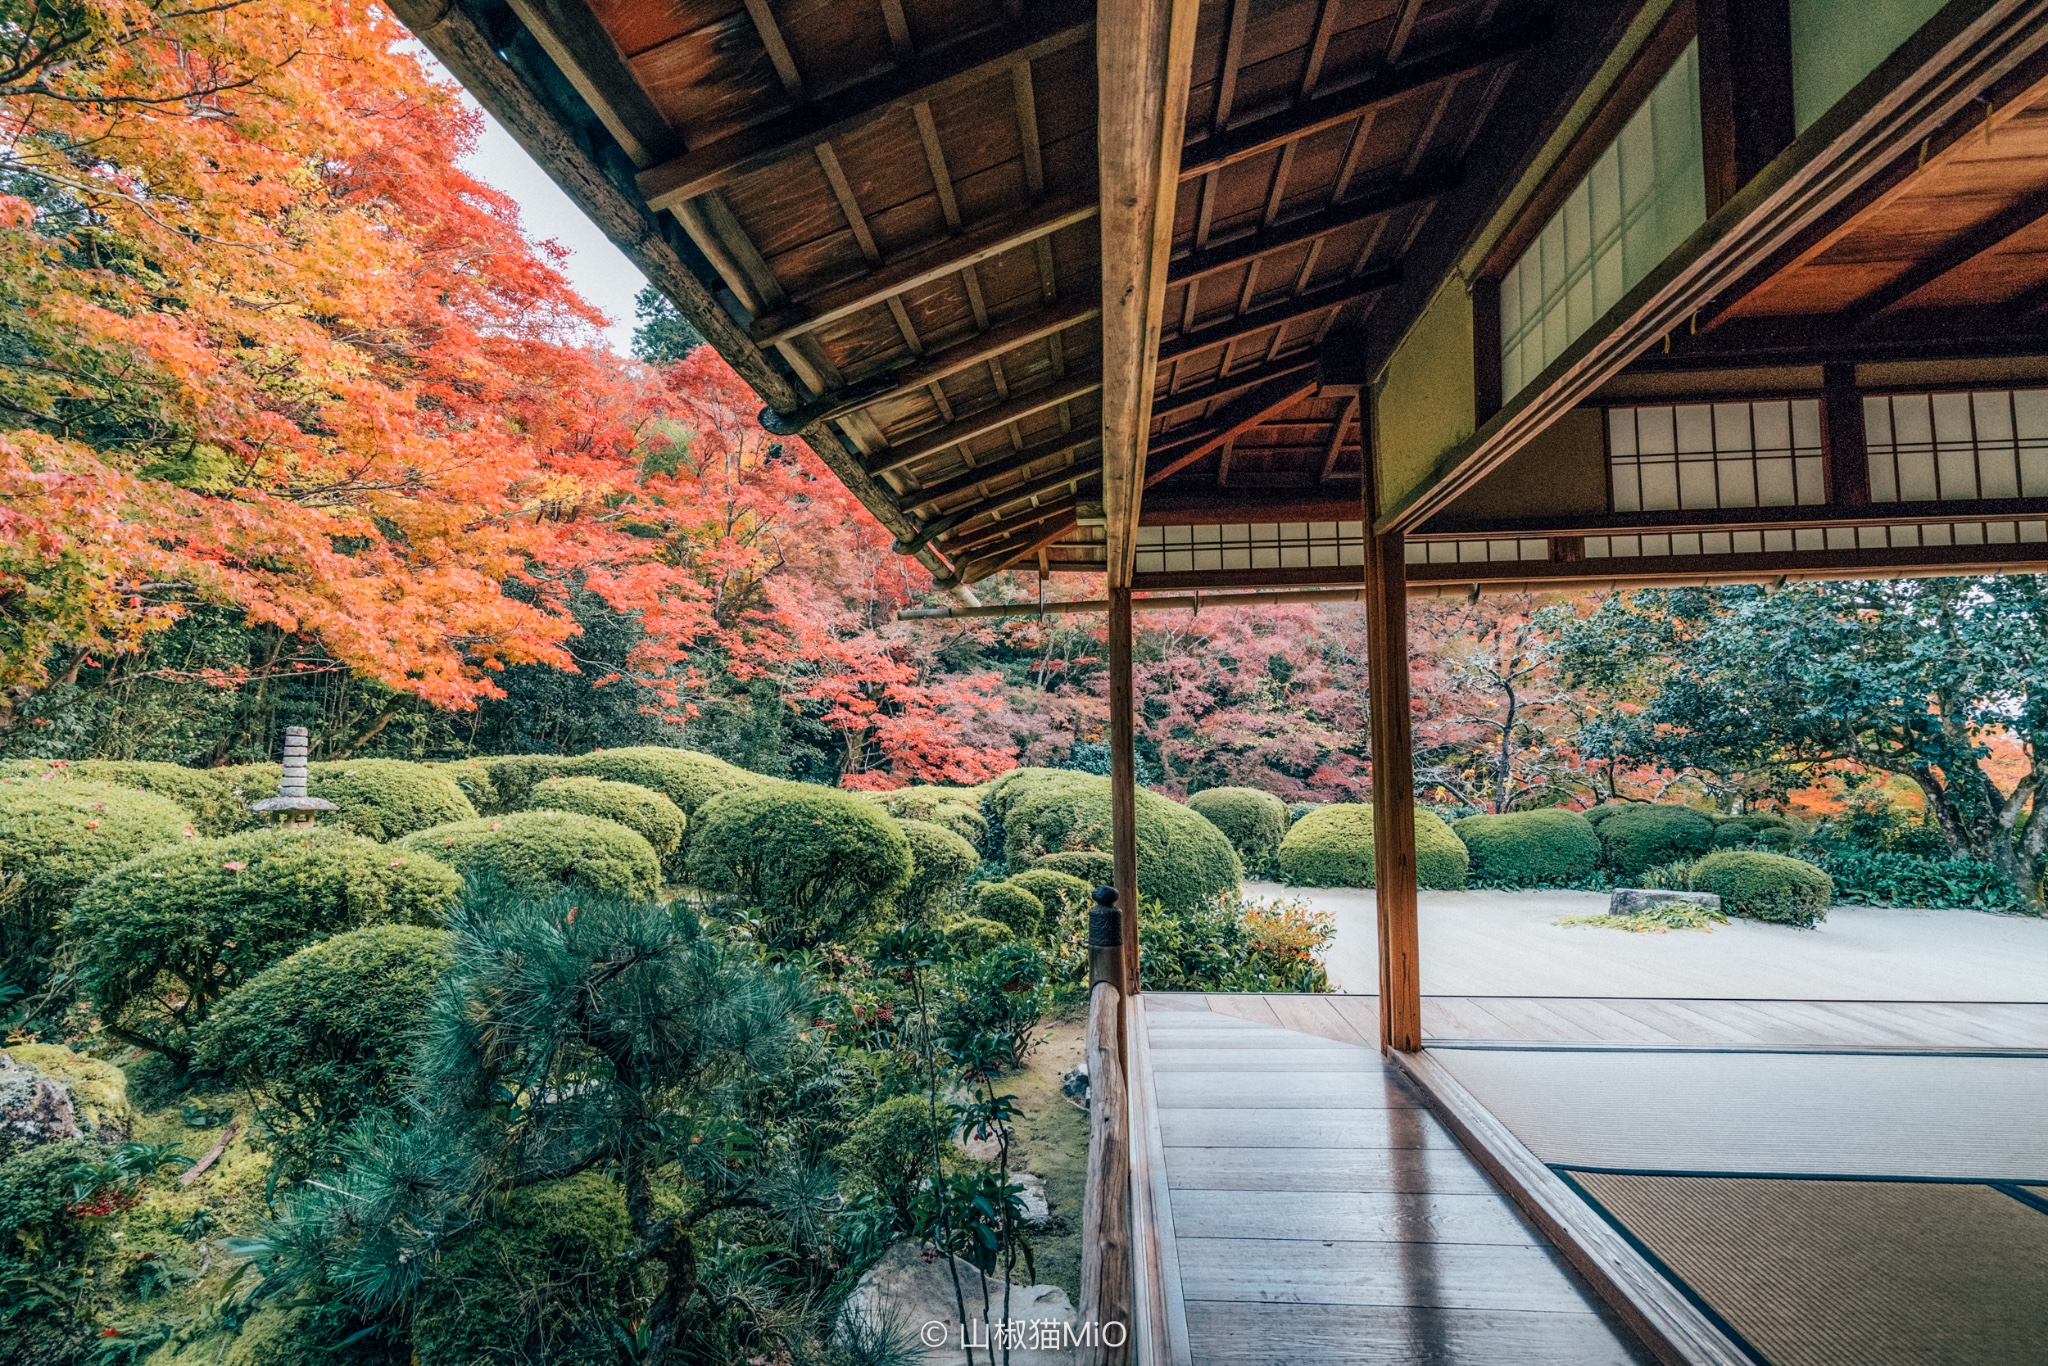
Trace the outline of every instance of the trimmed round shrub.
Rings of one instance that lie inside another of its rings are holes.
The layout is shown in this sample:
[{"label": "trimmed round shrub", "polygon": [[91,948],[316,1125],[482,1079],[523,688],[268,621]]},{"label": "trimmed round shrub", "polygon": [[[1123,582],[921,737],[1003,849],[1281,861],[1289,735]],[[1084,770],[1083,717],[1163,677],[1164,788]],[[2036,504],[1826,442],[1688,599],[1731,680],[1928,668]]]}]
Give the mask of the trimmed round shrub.
[{"label": "trimmed round shrub", "polygon": [[533,787],[527,809],[572,812],[611,820],[639,833],[651,845],[665,870],[681,875],[681,866],[674,866],[687,822],[681,810],[664,794],[633,784],[588,777],[546,779]]},{"label": "trimmed round shrub", "polygon": [[957,904],[968,876],[981,861],[973,845],[952,830],[937,824],[915,819],[899,819],[896,823],[909,844],[912,857],[912,874],[909,884],[896,900],[899,913],[907,920],[928,920]]},{"label": "trimmed round shrub", "polygon": [[691,881],[700,889],[727,896],[761,912],[770,940],[780,947],[798,947],[847,938],[886,917],[912,879],[912,846],[896,822],[863,796],[824,787],[782,782],[725,792],[706,801],[696,816],[688,864]]},{"label": "trimmed round shrub", "polygon": [[900,1226],[907,1228],[912,1224],[912,1205],[930,1174],[943,1135],[933,1121],[928,1100],[914,1095],[898,1095],[873,1108],[852,1125],[848,1137],[836,1152],[846,1167],[863,1178],[895,1212]]},{"label": "trimmed round shrub", "polygon": [[942,826],[980,849],[988,837],[988,823],[979,810],[979,799],[974,789],[927,786],[914,786],[892,791],[867,794],[892,816],[900,820],[916,820]]},{"label": "trimmed round shrub", "polygon": [[570,776],[575,759],[571,756],[544,754],[498,756],[481,760],[488,774],[495,810],[477,809],[484,814],[497,814],[524,809],[535,785],[550,778]]},{"label": "trimmed round shrub", "polygon": [[[1295,822],[1280,845],[1278,860],[1282,881],[1292,885],[1320,887],[1375,887],[1374,811],[1370,804],[1340,803],[1320,807]],[[1419,887],[1452,891],[1465,887],[1469,869],[1469,854],[1449,826],[1432,812],[1415,811],[1415,836]]]},{"label": "trimmed round shrub", "polygon": [[[367,838],[383,843],[438,825],[474,818],[478,814],[456,782],[433,766],[388,758],[314,763],[308,766],[308,795],[334,803],[338,810],[320,817],[323,824],[343,824]],[[263,764],[222,771],[233,776],[244,804],[277,795],[281,780],[281,765]]]},{"label": "trimmed round shrub", "polygon": [[496,814],[503,810],[487,762],[478,758],[430,763],[423,766],[455,783],[469,801],[478,815]]},{"label": "trimmed round shrub", "polygon": [[1062,873],[1076,878],[1092,888],[1114,884],[1114,860],[1112,854],[1093,850],[1076,850],[1045,855],[1033,861],[1029,871],[1042,869]]},{"label": "trimmed round shrub", "polygon": [[1246,868],[1264,873],[1271,867],[1289,824],[1287,809],[1280,799],[1262,790],[1243,787],[1218,787],[1191,794],[1186,805],[1210,821],[1228,838]]},{"label": "trimmed round shrub", "polygon": [[419,831],[397,842],[397,848],[437,858],[480,887],[519,895],[548,893],[569,885],[598,894],[645,900],[655,896],[660,887],[660,864],[654,850],[640,834],[614,821],[570,812],[522,811],[495,818],[475,818]]},{"label": "trimmed round shrub", "polygon": [[1701,856],[1713,846],[1714,822],[1703,812],[1678,804],[1633,803],[1599,809],[1607,812],[1596,825],[1606,864],[1620,880],[1632,879],[1657,866]]},{"label": "trimmed round shrub", "polygon": [[1780,855],[1742,850],[1725,850],[1708,855],[1693,865],[1687,881],[1692,890],[1719,895],[1725,912],[1758,921],[1810,928],[1824,918],[1833,898],[1833,881],[1827,873],[1804,861]]},{"label": "trimmed round shrub", "polygon": [[1026,889],[1010,881],[981,883],[976,887],[970,910],[975,918],[995,921],[1008,927],[1016,938],[1029,939],[1036,936],[1044,923],[1045,904]]},{"label": "trimmed round shrub", "polygon": [[1084,909],[1091,904],[1093,885],[1073,875],[1042,866],[1035,866],[1006,880],[1011,884],[1024,889],[1040,901],[1045,911],[1045,928],[1049,930],[1062,908],[1067,910]]},{"label": "trimmed round shrub", "polygon": [[1760,848],[1780,852],[1788,849],[1796,842],[1798,831],[1786,817],[1773,813],[1745,813],[1739,815],[1715,816],[1714,847],[1718,849]]},{"label": "trimmed round shrub", "polygon": [[587,1172],[513,1191],[494,1222],[472,1230],[440,1254],[418,1290],[411,1319],[410,1342],[419,1366],[519,1366],[538,1361],[594,1366],[618,1360],[611,1332],[620,1314],[618,1257],[627,1244],[630,1228],[620,1186],[601,1173]]},{"label": "trimmed round shrub", "polygon": [[101,783],[10,779],[0,782],[0,978],[28,991],[42,985],[57,944],[56,921],[82,889],[101,873],[150,851],[197,839],[194,819],[184,808],[160,796]]},{"label": "trimmed round shrub", "polygon": [[[656,746],[642,746],[598,751],[575,758],[565,773],[569,776],[589,776],[641,786],[666,795],[692,822],[702,804],[723,793],[765,786],[774,781],[704,753]],[[694,833],[686,824],[681,848],[686,855]]]},{"label": "trimmed round shrub", "polygon": [[1582,881],[1595,873],[1603,849],[1594,827],[1580,814],[1558,807],[1530,811],[1468,817],[1452,823],[1451,830],[1469,851],[1471,879],[1478,884],[1510,888],[1566,885]]},{"label": "trimmed round shrub", "polygon": [[201,770],[164,762],[93,760],[78,761],[44,760],[19,760],[0,763],[0,776],[62,782],[84,782],[133,789],[166,798],[189,812],[197,833],[208,836],[231,833],[250,824],[250,815],[217,770]]},{"label": "trimmed round shrub", "polygon": [[[1111,848],[1110,779],[1069,770],[1019,769],[1003,776],[991,788],[990,805],[1004,819],[1006,859],[1011,872],[1022,872],[1047,854],[1090,849],[1105,853]],[[1136,834],[1139,891],[1173,910],[1185,910],[1239,886],[1243,873],[1235,851],[1220,831],[1194,811],[1140,787],[1136,793]]]},{"label": "trimmed round shrub", "polygon": [[135,858],[98,878],[80,894],[64,921],[64,935],[76,954],[78,982],[116,1038],[184,1060],[190,1057],[192,1035],[226,994],[301,947],[339,932],[377,923],[435,924],[462,891],[456,874],[432,857],[378,845],[341,830],[290,831],[262,830],[194,842]]},{"label": "trimmed round shrub", "polygon": [[197,1036],[197,1059],[203,1070],[230,1076],[249,1093],[272,1143],[302,1169],[316,1162],[368,1109],[394,1107],[399,1099],[415,1033],[423,1021],[434,986],[450,958],[449,932],[421,926],[386,924],[344,932],[300,950],[263,970],[220,1002]]},{"label": "trimmed round shrub", "polygon": [[998,945],[1011,942],[1016,938],[1009,926],[1000,922],[970,916],[949,923],[943,930],[948,946],[956,957],[963,960],[974,960]]}]

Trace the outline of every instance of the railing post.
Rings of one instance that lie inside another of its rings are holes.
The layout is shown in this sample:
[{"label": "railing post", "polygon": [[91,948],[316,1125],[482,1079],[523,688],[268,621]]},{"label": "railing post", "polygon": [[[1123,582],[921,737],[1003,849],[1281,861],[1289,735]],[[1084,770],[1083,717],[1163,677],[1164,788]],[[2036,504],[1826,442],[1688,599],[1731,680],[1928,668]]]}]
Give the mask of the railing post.
[{"label": "railing post", "polygon": [[1139,898],[1135,828],[1135,795],[1133,633],[1130,588],[1109,588],[1108,635],[1112,837],[1115,887],[1122,912],[1122,971],[1118,979],[1119,989],[1128,995],[1139,991]]},{"label": "railing post", "polygon": [[1130,1360],[1134,1309],[1132,1206],[1128,1091],[1118,1043],[1123,1013],[1121,992],[1109,981],[1097,981],[1091,990],[1086,1047],[1089,1070],[1090,1135],[1083,1217],[1080,1324],[1083,1340],[1075,1355],[1076,1366],[1122,1366]]}]

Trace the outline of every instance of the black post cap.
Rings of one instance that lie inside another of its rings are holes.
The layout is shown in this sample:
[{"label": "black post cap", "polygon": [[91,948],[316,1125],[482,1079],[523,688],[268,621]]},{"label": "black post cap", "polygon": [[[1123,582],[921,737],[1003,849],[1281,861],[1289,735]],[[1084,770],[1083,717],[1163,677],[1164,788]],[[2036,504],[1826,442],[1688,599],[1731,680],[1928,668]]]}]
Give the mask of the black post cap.
[{"label": "black post cap", "polygon": [[1095,904],[1091,909],[1089,919],[1089,947],[1094,948],[1116,948],[1122,946],[1122,915],[1117,906],[1117,890],[1110,886],[1099,886],[1092,893]]}]

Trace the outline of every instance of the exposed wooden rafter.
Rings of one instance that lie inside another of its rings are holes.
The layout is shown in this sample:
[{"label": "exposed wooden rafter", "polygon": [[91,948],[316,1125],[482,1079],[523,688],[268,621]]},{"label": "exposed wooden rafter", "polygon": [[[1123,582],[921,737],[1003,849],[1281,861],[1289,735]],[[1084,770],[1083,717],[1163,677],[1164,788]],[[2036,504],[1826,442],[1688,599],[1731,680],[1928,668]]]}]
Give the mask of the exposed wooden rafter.
[{"label": "exposed wooden rafter", "polygon": [[1403,208],[1429,201],[1459,186],[1461,175],[1454,166],[1445,171],[1412,177],[1330,208],[1295,217],[1257,231],[1238,235],[1223,243],[1182,255],[1173,262],[1168,281],[1175,284],[1199,280],[1257,259],[1381,217]]},{"label": "exposed wooden rafter", "polygon": [[906,493],[901,502],[907,513],[940,505],[954,498],[1050,459],[1080,451],[1099,440],[1099,432],[1078,430],[1060,434]]},{"label": "exposed wooden rafter", "polygon": [[892,446],[876,455],[871,472],[878,475],[898,470],[1056,405],[1092,393],[1102,387],[1099,377],[1074,377],[1047,387],[1035,389],[969,414],[935,430],[923,434],[899,446]]},{"label": "exposed wooden rafter", "polygon": [[1147,487],[1156,484],[1173,473],[1192,464],[1291,405],[1314,393],[1320,382],[1319,372],[1312,368],[1294,375],[1284,376],[1265,382],[1226,404],[1214,414],[1201,433],[1177,448],[1171,457],[1147,472]]},{"label": "exposed wooden rafter", "polygon": [[1197,331],[1180,333],[1161,344],[1158,356],[1161,365],[1257,335],[1267,330],[1318,317],[1374,294],[1400,279],[1398,267],[1366,276],[1355,282],[1288,299],[1249,313],[1244,313]]}]

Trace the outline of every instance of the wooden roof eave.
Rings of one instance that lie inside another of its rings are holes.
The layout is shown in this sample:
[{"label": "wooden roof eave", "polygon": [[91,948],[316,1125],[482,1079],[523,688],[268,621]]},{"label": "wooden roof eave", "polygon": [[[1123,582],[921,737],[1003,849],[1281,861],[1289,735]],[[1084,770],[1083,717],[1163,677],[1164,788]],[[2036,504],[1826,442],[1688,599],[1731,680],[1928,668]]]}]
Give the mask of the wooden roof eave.
[{"label": "wooden roof eave", "polygon": [[[588,218],[664,293],[744,381],[776,412],[801,410],[804,397],[715,298],[686,263],[655,212],[602,165],[500,52],[500,46],[456,0],[392,0],[392,11],[544,170]],[[901,543],[908,544],[920,530],[821,417],[810,419],[795,432]],[[914,556],[945,587],[960,584],[956,570],[926,544]],[[593,84],[562,74],[587,102]],[[621,120],[592,109],[609,128]],[[536,35],[544,51],[551,46]]]}]

